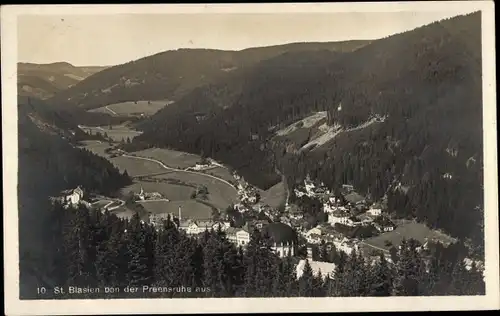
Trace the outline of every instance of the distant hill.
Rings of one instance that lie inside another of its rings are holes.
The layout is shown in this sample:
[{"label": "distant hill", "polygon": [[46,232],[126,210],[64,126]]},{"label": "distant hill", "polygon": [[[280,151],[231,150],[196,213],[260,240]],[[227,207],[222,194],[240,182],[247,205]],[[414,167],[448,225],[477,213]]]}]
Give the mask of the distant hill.
[{"label": "distant hill", "polygon": [[[481,73],[481,16],[478,12],[437,22],[406,32],[375,41],[351,52],[337,53],[329,51],[295,52],[264,60],[250,68],[233,71],[226,79],[198,88],[138,125],[145,133],[133,140],[196,153],[205,153],[237,169],[246,179],[265,189],[280,180],[277,169],[286,176],[289,190],[308,173],[333,187],[350,182],[361,192],[375,199],[388,198],[391,211],[405,217],[416,218],[461,238],[472,238],[479,247],[482,239],[482,96]],[[318,111],[324,112],[324,117],[311,126],[304,128],[292,139],[276,139],[276,132]],[[300,151],[287,145],[298,140],[300,146],[321,135],[323,139]]]},{"label": "distant hill", "polygon": [[46,99],[51,97],[57,93],[74,85],[85,78],[106,68],[97,66],[83,67],[77,67],[65,62],[60,62],[56,63],[46,64],[22,63],[18,63],[18,94],[24,96],[36,97],[42,99]]},{"label": "distant hill", "polygon": [[352,51],[367,44],[367,41],[350,41],[335,43],[297,43],[275,46],[245,49],[240,51],[227,51],[207,49],[182,49],[160,53],[106,69],[62,92],[51,98],[50,102],[56,106],[64,108],[71,108],[80,107],[86,109],[98,108],[105,105],[129,101],[150,100],[171,100],[175,101],[188,94],[197,87],[216,82],[229,75],[236,70],[244,67],[248,67],[260,61],[274,57],[286,52],[323,50],[340,51]]}]

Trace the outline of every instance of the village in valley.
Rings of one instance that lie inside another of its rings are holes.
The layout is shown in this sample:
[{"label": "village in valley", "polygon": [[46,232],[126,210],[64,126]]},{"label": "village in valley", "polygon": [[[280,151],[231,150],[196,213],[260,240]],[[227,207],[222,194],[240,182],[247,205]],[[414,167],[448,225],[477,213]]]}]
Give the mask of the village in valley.
[{"label": "village in valley", "polygon": [[[455,243],[456,239],[428,228],[423,224],[412,221],[391,218],[385,198],[381,201],[371,201],[357,192],[352,185],[344,184],[337,196],[322,183],[313,182],[309,176],[291,192],[288,192],[281,207],[273,207],[262,202],[259,189],[251,185],[235,172],[231,172],[234,179],[231,183],[237,191],[239,202],[228,206],[225,210],[213,210],[211,218],[193,218],[183,215],[183,207],[179,206],[177,212],[167,212],[159,213],[147,212],[147,216],[141,216],[143,223],[147,222],[160,231],[167,219],[172,221],[178,229],[193,237],[201,237],[207,230],[222,231],[235,246],[245,248],[250,241],[252,232],[256,229],[271,240],[270,248],[280,257],[295,257],[297,261],[297,278],[301,277],[307,259],[315,275],[320,273],[324,276],[333,273],[336,265],[332,260],[326,261],[318,254],[328,252],[361,253],[370,260],[379,260],[382,252],[391,263],[391,248],[396,249],[403,239],[414,239],[421,243],[420,249],[424,250],[433,243],[440,243],[445,246]],[[88,208],[97,208],[103,211],[112,211],[126,204],[143,204],[149,201],[158,201],[169,202],[169,198],[157,192],[145,192],[141,185],[140,191],[134,193],[126,202],[120,199],[89,195],[89,201],[84,200],[84,191],[79,187],[73,190],[63,191],[57,200],[64,203],[66,208],[72,208],[82,205]],[[309,206],[298,203],[300,199],[315,201],[324,215],[322,220],[312,220],[307,215]],[[202,172],[221,165],[209,159],[203,159],[192,167],[184,168],[188,171]],[[466,259],[466,264],[469,268],[473,260]],[[290,201],[293,195],[295,202]],[[483,263],[474,262],[479,266]]]}]

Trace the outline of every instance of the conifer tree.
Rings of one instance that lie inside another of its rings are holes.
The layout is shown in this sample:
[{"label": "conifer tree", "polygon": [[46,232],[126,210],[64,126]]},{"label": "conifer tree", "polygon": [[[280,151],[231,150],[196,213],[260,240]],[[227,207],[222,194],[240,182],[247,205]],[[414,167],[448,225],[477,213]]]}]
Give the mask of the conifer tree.
[{"label": "conifer tree", "polygon": [[299,280],[299,296],[304,297],[310,297],[314,296],[315,292],[315,279],[314,277],[312,268],[308,260],[306,259],[305,265],[303,271],[303,273]]}]

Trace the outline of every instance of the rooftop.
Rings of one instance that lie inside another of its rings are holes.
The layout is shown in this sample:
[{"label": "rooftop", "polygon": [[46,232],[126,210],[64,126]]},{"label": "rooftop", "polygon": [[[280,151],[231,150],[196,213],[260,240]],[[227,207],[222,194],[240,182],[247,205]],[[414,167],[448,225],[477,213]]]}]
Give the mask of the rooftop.
[{"label": "rooftop", "polygon": [[263,229],[263,233],[265,234],[267,233],[274,242],[278,244],[282,243],[293,242],[297,240],[297,235],[295,231],[289,226],[285,224],[281,223],[272,223],[267,225]]},{"label": "rooftop", "polygon": [[[313,275],[317,276],[321,270],[321,273],[324,278],[328,275],[333,275],[336,265],[333,263],[318,261],[314,261],[310,260],[309,263],[313,271]],[[303,259],[299,261],[299,262],[296,269],[297,269],[297,278],[300,278],[302,276],[303,272],[306,262],[307,261]]]},{"label": "rooftop", "polygon": [[355,192],[351,192],[347,194],[344,197],[348,202],[353,203],[357,203],[361,202],[365,200],[364,197],[359,194]]}]

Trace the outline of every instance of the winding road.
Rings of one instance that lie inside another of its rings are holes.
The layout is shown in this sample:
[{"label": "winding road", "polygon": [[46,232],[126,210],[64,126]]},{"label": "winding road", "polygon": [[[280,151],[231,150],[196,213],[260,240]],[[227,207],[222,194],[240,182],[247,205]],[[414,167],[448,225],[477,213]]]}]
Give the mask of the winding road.
[{"label": "winding road", "polygon": [[182,172],[200,175],[214,179],[226,184],[236,191],[237,191],[237,189],[234,185],[227,181],[219,177],[204,173],[195,171],[181,169],[169,167],[160,161],[155,159],[138,156],[134,156],[126,154],[122,154],[123,157],[125,157],[142,160],[150,161],[159,164],[162,168],[173,171]]}]

